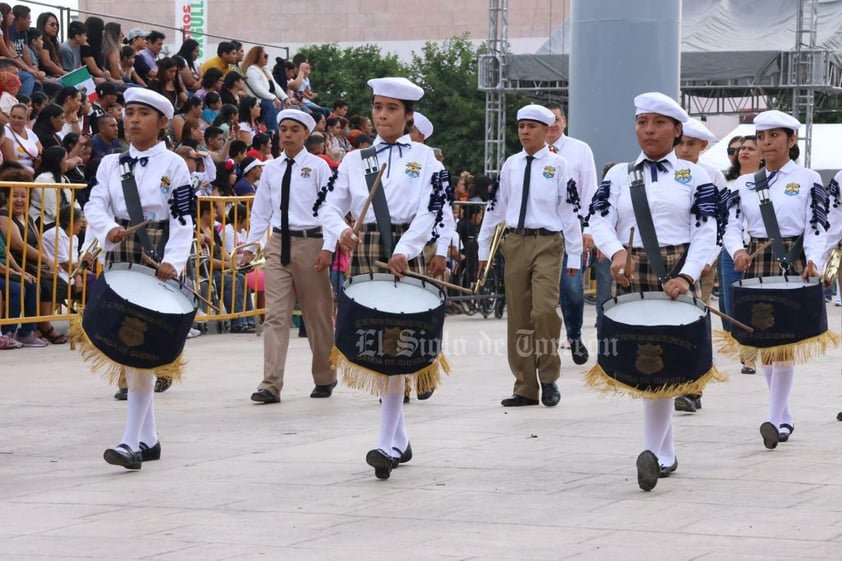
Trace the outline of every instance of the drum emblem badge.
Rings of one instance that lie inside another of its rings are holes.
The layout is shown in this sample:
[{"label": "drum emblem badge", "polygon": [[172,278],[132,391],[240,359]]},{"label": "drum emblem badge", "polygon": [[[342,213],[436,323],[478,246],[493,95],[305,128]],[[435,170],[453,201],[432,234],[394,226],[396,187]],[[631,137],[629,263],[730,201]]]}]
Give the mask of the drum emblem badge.
[{"label": "drum emblem badge", "polygon": [[382,352],[387,355],[393,357],[398,356],[399,350],[399,340],[402,330],[398,327],[393,328],[388,328],[383,330],[382,343]]},{"label": "drum emblem badge", "polygon": [[800,184],[796,183],[788,183],[785,188],[785,194],[788,196],[797,196],[800,191]]},{"label": "drum emblem badge", "polygon": [[303,167],[300,173],[301,177],[306,179],[310,177],[312,170],[308,167]]},{"label": "drum emblem badge", "polygon": [[644,344],[639,344],[637,351],[637,357],[635,367],[637,370],[645,374],[651,375],[661,371],[664,367],[662,356],[663,350],[660,345]]},{"label": "drum emblem badge", "polygon": [[687,184],[691,181],[692,177],[691,173],[689,169],[681,169],[676,171],[674,177],[675,181],[683,184]]},{"label": "drum emblem badge", "polygon": [[768,303],[757,303],[752,306],[751,321],[752,326],[762,330],[770,329],[774,326],[775,320],[773,312],[774,310],[772,304]]},{"label": "drum emblem badge", "polygon": [[118,335],[121,341],[128,347],[135,347],[143,344],[144,338],[144,333],[147,329],[147,324],[138,318],[126,317],[123,322],[119,331]]},{"label": "drum emblem badge", "polygon": [[556,173],[556,168],[553,166],[549,165],[544,167],[543,174],[544,178],[550,179],[554,177]]},{"label": "drum emblem badge", "polygon": [[406,165],[405,173],[411,178],[415,179],[420,177],[421,165],[417,162],[408,162]]}]

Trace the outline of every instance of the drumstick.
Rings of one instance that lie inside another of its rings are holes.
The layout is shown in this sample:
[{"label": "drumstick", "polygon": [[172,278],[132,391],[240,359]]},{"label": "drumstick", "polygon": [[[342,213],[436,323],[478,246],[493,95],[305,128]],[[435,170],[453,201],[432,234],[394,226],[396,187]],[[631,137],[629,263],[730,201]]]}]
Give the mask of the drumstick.
[{"label": "drumstick", "polygon": [[765,242],[759,245],[755,251],[749,255],[749,260],[752,260],[774,242],[774,239],[770,239]]},{"label": "drumstick", "polygon": [[753,333],[755,329],[741,322],[726,314],[714,309],[709,306],[706,306],[708,311],[727,321],[732,323],[737,326],[749,333]]},{"label": "drumstick", "polygon": [[[388,164],[383,163],[377,175],[359,216],[352,230],[352,234],[355,238],[358,236],[364,223],[365,217],[378,188],[380,186],[382,175]],[[346,279],[351,277],[351,266],[350,262],[345,272]],[[353,255],[352,251],[349,255]]]},{"label": "drumstick", "polygon": [[624,275],[629,279],[631,278],[632,258],[632,247],[634,239],[635,229],[633,226],[630,229],[630,234],[627,252],[625,267],[623,271]]},{"label": "drumstick", "polygon": [[151,220],[145,220],[137,224],[129,227],[124,230],[124,235],[128,236],[141,228],[146,226],[151,223]]},{"label": "drumstick", "polygon": [[[439,285],[442,287],[449,288],[467,294],[473,294],[473,290],[469,288],[463,287],[444,281],[440,280],[421,274],[409,271],[404,271],[404,275],[429,282],[433,284]],[[378,260],[375,261],[375,265],[386,270],[390,268],[387,263]]]},{"label": "drumstick", "polygon": [[[190,292],[197,298],[206,305],[211,308],[214,312],[219,313],[220,309],[211,302],[203,297],[197,292],[186,284],[182,284],[183,287]],[[150,257],[144,252],[142,255],[143,260],[153,268],[157,271],[160,264],[154,260]]]}]

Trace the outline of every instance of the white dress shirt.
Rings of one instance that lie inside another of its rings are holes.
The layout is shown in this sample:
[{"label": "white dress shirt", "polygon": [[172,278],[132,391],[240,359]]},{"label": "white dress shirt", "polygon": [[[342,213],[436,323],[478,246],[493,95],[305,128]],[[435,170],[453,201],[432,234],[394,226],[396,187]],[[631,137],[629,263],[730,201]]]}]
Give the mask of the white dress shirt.
[{"label": "white dress shirt", "polygon": [[[657,171],[657,181],[653,182],[648,164],[643,163],[643,173],[647,198],[660,247],[686,244],[690,245],[684,265],[679,274],[685,274],[697,280],[715,248],[717,224],[715,214],[699,221],[692,211],[696,198],[698,187],[712,184],[707,173],[701,166],[677,158],[672,151],[662,161],[666,171]],[[599,197],[608,191],[607,206],[601,210],[597,208],[590,217],[590,225],[595,244],[609,258],[622,249],[628,241],[631,228],[635,228],[633,248],[643,248],[631,200],[630,181],[627,162],[611,167],[594,198],[594,205],[598,206]],[[635,165],[641,164],[646,157],[642,152],[635,161]]]},{"label": "white dress shirt", "polygon": [[[697,165],[701,166],[707,173],[712,182],[716,187],[718,192],[726,191],[723,195],[727,194],[728,190],[728,183],[723,174],[722,171],[711,165],[703,162],[697,162]],[[717,262],[721,253],[721,247],[717,244],[714,248],[712,253],[708,261],[708,264],[712,265]]]},{"label": "white dress shirt", "polygon": [[[328,184],[332,174],[330,169],[324,160],[309,153],[305,148],[293,157],[294,162],[291,174],[288,217],[290,231],[309,230],[323,226],[318,217],[314,216],[314,207],[320,190]],[[265,243],[267,230],[271,228],[281,229],[282,225],[281,199],[283,178],[287,168],[287,155],[284,151],[279,157],[266,163],[259,181],[250,217],[250,229],[247,243]],[[323,228],[323,250],[334,252],[338,238]]]},{"label": "white dress shirt", "polygon": [[[790,161],[773,175],[767,171],[769,182],[769,193],[782,237],[795,237],[803,234],[803,245],[806,259],[813,262],[820,271],[823,266],[825,253],[827,249],[827,233],[822,225],[813,226],[812,191],[814,187],[824,189],[818,173]],[[739,195],[739,207],[735,204],[731,206],[724,238],[724,244],[732,258],[736,252],[743,249],[743,230],[755,238],[769,238],[761,216],[758,197],[754,189],[754,174],[747,174],[737,178],[733,188]]]},{"label": "white dress shirt", "polygon": [[[581,226],[573,206],[568,201],[569,166],[564,158],[550,151],[545,145],[535,153],[530,170],[530,186],[524,224],[525,229],[543,229],[563,233],[564,237],[568,268],[578,269],[581,262],[582,245]],[[505,223],[507,227],[517,228],[519,219],[528,154],[523,150],[505,160],[500,172],[498,188],[493,202],[488,205],[478,237],[478,256],[481,261],[488,261],[491,240],[498,224]]]},{"label": "white dress shirt", "polygon": [[[170,201],[172,193],[178,187],[191,185],[190,174],[183,158],[168,150],[162,141],[148,150],[141,152],[131,145],[129,151],[132,158],[148,158],[146,165],[138,161],[134,166],[133,171],[139,194],[144,219],[155,221],[169,221],[169,236],[161,261],[170,264],[181,273],[189,256],[193,240],[195,227],[191,216],[184,217],[185,225],[170,213]],[[120,246],[107,240],[108,232],[120,226],[115,219],[130,220],[124,197],[119,166],[119,153],[102,157],[97,173],[97,183],[91,191],[90,199],[85,208],[89,231],[97,238],[105,251],[111,251]]]},{"label": "white dress shirt", "polygon": [[840,196],[839,187],[842,182],[842,171],[839,171],[834,177],[829,184],[827,190],[830,201],[830,205],[828,215],[829,226],[826,237],[826,248],[824,262],[830,253],[842,240],[842,205],[840,202]]},{"label": "white dress shirt", "polygon": [[[417,257],[433,234],[437,212],[430,210],[431,195],[433,194],[432,177],[443,170],[442,164],[435,159],[432,149],[422,144],[411,141],[407,134],[397,140],[396,145],[389,147],[378,135],[373,144],[377,148],[379,165],[388,164],[382,176],[380,188],[385,193],[392,224],[410,224],[394,248],[393,254],[404,254],[409,260]],[[354,221],[361,213],[369,194],[359,149],[347,154],[341,162],[333,191],[328,193],[324,204],[319,211],[319,216],[326,230],[338,239],[348,226],[343,218],[349,211]],[[364,224],[376,224],[373,203],[368,209],[364,219]],[[444,213],[450,209],[445,202]]]},{"label": "white dress shirt", "polygon": [[557,150],[558,155],[562,156],[568,163],[570,176],[576,183],[576,187],[579,193],[581,204],[579,215],[583,217],[587,215],[589,203],[597,189],[597,177],[594,158],[592,151],[588,144],[580,140],[562,134],[551,146]]},{"label": "white dress shirt", "polygon": [[69,271],[60,265],[67,264],[72,267],[77,259],[71,258],[71,243],[73,248],[73,253],[78,252],[78,241],[75,235],[71,239],[65,231],[57,225],[56,226],[44,232],[41,239],[41,244],[44,254],[54,260],[59,277],[66,282],[69,282]]}]

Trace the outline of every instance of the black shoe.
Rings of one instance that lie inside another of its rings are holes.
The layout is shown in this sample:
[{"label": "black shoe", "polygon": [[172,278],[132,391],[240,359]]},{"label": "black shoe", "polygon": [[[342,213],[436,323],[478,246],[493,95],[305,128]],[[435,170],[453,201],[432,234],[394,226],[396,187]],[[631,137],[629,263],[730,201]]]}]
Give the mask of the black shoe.
[{"label": "black shoe", "polygon": [[515,394],[510,397],[503,399],[500,403],[505,407],[512,407],[527,406],[538,405],[539,401],[536,399],[531,399]]},{"label": "black shoe", "polygon": [[155,393],[162,393],[171,387],[172,383],[171,379],[165,378],[160,378],[156,378],[154,389]]},{"label": "black shoe", "polygon": [[837,413],[837,421],[842,421],[842,412],[838,412],[840,413]]},{"label": "black shoe", "polygon": [[103,452],[103,457],[106,462],[112,465],[118,465],[130,470],[139,470],[142,466],[142,455],[140,451],[132,451],[129,445],[125,444],[121,444],[116,447],[107,449]]},{"label": "black shoe", "polygon": [[426,400],[430,398],[433,394],[435,390],[431,390],[427,392],[418,393],[417,395],[417,399],[420,400]]},{"label": "black shoe", "polygon": [[756,373],[756,369],[752,367],[744,365],[743,365],[741,369],[741,374],[752,375]]},{"label": "black shoe", "polygon": [[244,324],[242,325],[232,326],[230,330],[231,333],[240,334],[251,334],[255,333],[256,329],[255,325]]},{"label": "black shoe", "polygon": [[140,442],[139,446],[142,459],[142,462],[159,460],[161,455],[161,446],[159,440],[154,446],[150,447],[146,444],[144,442]]},{"label": "black shoe", "polygon": [[406,404],[410,402],[410,395],[408,394],[404,394],[403,403]]},{"label": "black shoe", "polygon": [[333,389],[337,386],[337,382],[333,382],[332,384],[322,385],[316,385],[310,395],[311,398],[327,398],[331,397]]},{"label": "black shoe", "polygon": [[650,450],[645,450],[639,454],[636,462],[638,483],[640,488],[645,491],[651,491],[657,484],[660,473],[660,468],[657,457]]},{"label": "black shoe", "polygon": [[548,407],[555,407],[560,401],[560,393],[555,383],[542,383],[541,385],[542,391],[541,400],[544,405]]},{"label": "black shoe", "polygon": [[280,403],[280,397],[276,396],[270,391],[267,389],[261,389],[251,394],[251,400],[257,402],[265,404],[274,403]]},{"label": "black shoe", "polygon": [[570,342],[572,359],[576,365],[582,365],[586,363],[589,358],[589,354],[587,349],[584,343],[579,338]]},{"label": "black shoe", "polygon": [[397,458],[393,458],[393,467],[398,467],[399,464],[406,463],[412,459],[413,455],[411,445],[412,444],[408,442],[405,450],[403,451],[395,447],[391,448],[396,452],[397,452],[401,455]]},{"label": "black shoe", "polygon": [[120,388],[113,396],[115,400],[119,400],[123,401],[127,400],[127,396],[128,390],[127,388]]},{"label": "black shoe", "polygon": [[788,432],[779,431],[779,442],[787,442],[789,438],[794,431],[794,425],[783,423],[779,425],[779,429],[786,429]]},{"label": "black shoe", "polygon": [[379,479],[384,480],[389,479],[393,466],[393,459],[384,451],[380,449],[373,449],[368,452],[366,456],[366,463],[375,468],[375,476]]},{"label": "black shoe", "polygon": [[702,405],[701,396],[699,396],[694,398],[694,403],[697,410],[698,410],[702,409]]},{"label": "black shoe", "polygon": [[676,411],[681,411],[694,413],[697,409],[696,404],[696,400],[691,396],[681,396],[675,398],[674,402],[674,406]]},{"label": "black shoe", "polygon": [[772,423],[767,421],[760,426],[760,433],[763,439],[764,446],[768,449],[775,449],[780,439],[779,436],[779,430]]},{"label": "black shoe", "polygon": [[661,478],[666,478],[670,476],[674,472],[677,470],[678,463],[677,462],[677,456],[671,466],[659,466],[660,471],[659,476]]}]

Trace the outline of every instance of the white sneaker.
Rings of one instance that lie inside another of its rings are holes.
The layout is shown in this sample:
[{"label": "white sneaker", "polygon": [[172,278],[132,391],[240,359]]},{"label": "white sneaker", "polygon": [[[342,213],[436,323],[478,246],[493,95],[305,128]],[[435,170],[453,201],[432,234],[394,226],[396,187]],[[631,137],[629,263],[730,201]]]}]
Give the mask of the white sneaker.
[{"label": "white sneaker", "polygon": [[841,307],[842,305],[842,300],[838,299],[836,299],[835,303],[835,307]]},{"label": "white sneaker", "polygon": [[13,337],[4,333],[3,335],[0,335],[0,350],[9,350],[13,349],[22,348],[23,344],[19,342]]},{"label": "white sneaker", "polygon": [[199,336],[203,333],[199,330],[194,328],[191,328],[187,336],[188,339],[194,338]]}]

